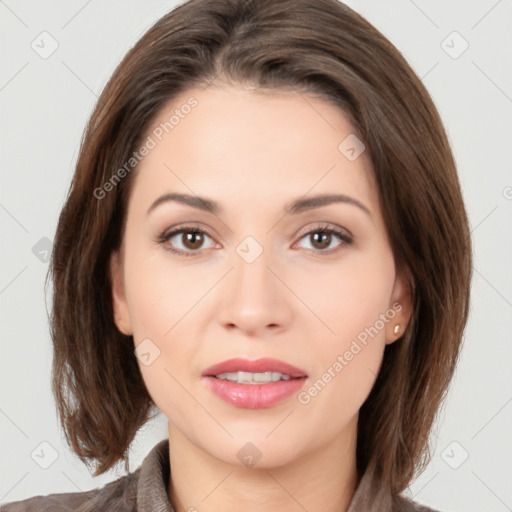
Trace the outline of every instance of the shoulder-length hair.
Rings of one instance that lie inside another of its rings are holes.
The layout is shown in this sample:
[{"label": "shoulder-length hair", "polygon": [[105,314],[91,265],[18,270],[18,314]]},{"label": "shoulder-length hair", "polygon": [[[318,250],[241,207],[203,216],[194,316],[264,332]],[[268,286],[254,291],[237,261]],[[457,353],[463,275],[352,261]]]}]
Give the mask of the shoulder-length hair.
[{"label": "shoulder-length hair", "polygon": [[151,417],[154,405],[143,382],[134,351],[132,336],[123,335],[114,324],[108,257],[121,243],[130,189],[138,166],[126,167],[143,140],[152,121],[166,103],[190,87],[207,85],[215,80],[273,91],[293,91],[317,95],[342,109],[365,144],[371,158],[396,266],[409,278],[413,308],[411,320],[401,339],[386,347],[382,364],[372,391],[360,409],[357,446],[357,468],[361,475],[370,467],[394,495],[406,488],[417,470],[423,470],[430,459],[429,435],[455,369],[468,314],[471,273],[471,244],[468,222],[454,160],[438,113],[424,86],[399,52],[379,31],[347,6],[335,0],[189,0],[158,20],[126,55],[106,85],[89,120],[82,142],[71,186],[58,222],[50,269],[54,288],[51,330],[54,347],[52,385],[67,442],[85,464],[98,463],[94,474],[101,474],[122,460],[127,463],[129,446],[139,428]]}]

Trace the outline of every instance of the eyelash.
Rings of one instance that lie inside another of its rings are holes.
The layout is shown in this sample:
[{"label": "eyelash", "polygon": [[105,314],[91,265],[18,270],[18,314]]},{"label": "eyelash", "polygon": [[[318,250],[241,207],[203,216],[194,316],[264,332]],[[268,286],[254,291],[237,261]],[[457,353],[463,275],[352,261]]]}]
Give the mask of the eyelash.
[{"label": "eyelash", "polygon": [[[345,246],[350,246],[353,242],[353,238],[341,230],[325,225],[320,225],[303,234],[299,240],[301,240],[305,237],[315,233],[320,233],[334,235],[338,237],[343,242],[340,247],[333,249],[307,249],[321,255],[328,255],[339,252]],[[208,232],[198,227],[198,226],[189,225],[187,226],[181,226],[169,232],[164,232],[157,237],[156,242],[162,245],[166,244],[171,238],[178,234],[189,233],[199,233],[207,236],[212,239]],[[199,255],[202,250],[192,251],[183,251],[167,245],[164,248],[172,253],[182,256],[189,257]]]}]

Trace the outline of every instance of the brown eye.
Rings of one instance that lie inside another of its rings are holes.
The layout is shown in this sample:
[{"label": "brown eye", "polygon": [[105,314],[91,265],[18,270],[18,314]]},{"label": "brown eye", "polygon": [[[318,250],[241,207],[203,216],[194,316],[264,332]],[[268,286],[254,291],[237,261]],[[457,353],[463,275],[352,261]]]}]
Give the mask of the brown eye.
[{"label": "brown eye", "polygon": [[320,232],[314,232],[309,234],[311,242],[312,240],[312,245],[317,249],[322,250],[328,248],[331,242],[332,235],[330,233]]},{"label": "brown eye", "polygon": [[309,244],[310,247],[303,247],[305,248],[321,254],[328,254],[336,252],[351,244],[353,241],[352,236],[341,230],[327,226],[321,226],[310,231],[302,236],[301,240],[306,240]]},{"label": "brown eye", "polygon": [[[194,256],[200,254],[205,249],[214,247],[215,243],[209,235],[201,229],[192,227],[183,227],[161,235],[158,237],[157,241],[164,246],[165,249],[177,254],[187,256]],[[209,238],[210,244],[205,246]]]},{"label": "brown eye", "polygon": [[204,241],[203,233],[197,232],[182,232],[182,241],[184,246],[188,249],[194,250],[195,249],[199,249]]}]

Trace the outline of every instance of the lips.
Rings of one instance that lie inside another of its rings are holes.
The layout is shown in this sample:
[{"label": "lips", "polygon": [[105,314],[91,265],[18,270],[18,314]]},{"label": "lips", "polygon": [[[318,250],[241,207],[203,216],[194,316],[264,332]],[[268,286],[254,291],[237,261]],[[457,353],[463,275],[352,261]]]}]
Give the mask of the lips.
[{"label": "lips", "polygon": [[[285,362],[274,359],[264,358],[252,361],[240,358],[233,358],[209,367],[202,373],[203,381],[207,388],[221,399],[229,404],[238,408],[253,409],[270,408],[284,401],[300,391],[305,385],[308,380],[307,374],[302,370]],[[223,373],[232,373],[234,372],[262,373],[269,372],[278,372],[291,378],[287,380],[281,380],[264,383],[239,383],[215,377]]]},{"label": "lips", "polygon": [[211,366],[202,372],[202,377],[214,377],[222,373],[242,371],[252,373],[275,372],[290,376],[292,378],[298,378],[307,377],[306,372],[294,366],[279,360],[270,358],[263,358],[255,360],[250,360],[239,358],[233,358]]}]

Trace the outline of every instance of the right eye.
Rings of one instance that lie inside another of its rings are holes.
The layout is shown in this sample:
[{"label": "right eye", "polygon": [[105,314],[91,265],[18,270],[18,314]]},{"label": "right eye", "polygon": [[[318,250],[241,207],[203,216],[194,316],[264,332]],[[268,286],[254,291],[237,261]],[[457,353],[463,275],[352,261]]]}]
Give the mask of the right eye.
[{"label": "right eye", "polygon": [[[166,250],[179,255],[187,256],[193,256],[200,253],[203,249],[215,247],[215,244],[210,236],[203,230],[195,226],[182,226],[171,231],[162,233],[158,238],[158,242],[163,245]],[[208,247],[203,247],[206,238],[212,240],[213,244]]]}]

